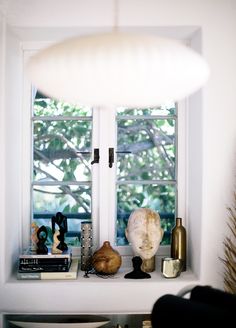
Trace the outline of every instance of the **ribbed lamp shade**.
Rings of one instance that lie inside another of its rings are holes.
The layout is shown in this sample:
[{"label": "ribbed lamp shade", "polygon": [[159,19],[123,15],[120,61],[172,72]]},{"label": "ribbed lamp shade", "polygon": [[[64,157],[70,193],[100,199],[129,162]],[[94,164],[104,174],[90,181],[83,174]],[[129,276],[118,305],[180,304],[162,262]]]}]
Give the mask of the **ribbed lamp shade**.
[{"label": "ribbed lamp shade", "polygon": [[30,59],[27,65],[28,73],[33,84],[43,93],[51,97],[64,101],[81,105],[102,106],[117,106],[136,107],[140,108],[157,106],[169,100],[177,101],[198,90],[206,82],[209,75],[208,65],[200,55],[184,45],[175,40],[157,37],[155,36],[115,32],[113,33],[101,34],[74,38],[54,45],[39,52]]}]

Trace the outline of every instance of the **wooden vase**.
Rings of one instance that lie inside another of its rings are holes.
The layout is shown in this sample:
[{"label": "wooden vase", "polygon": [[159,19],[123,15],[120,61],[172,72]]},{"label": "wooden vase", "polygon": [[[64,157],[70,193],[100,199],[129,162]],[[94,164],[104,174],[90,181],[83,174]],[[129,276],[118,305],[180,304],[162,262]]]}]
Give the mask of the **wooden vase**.
[{"label": "wooden vase", "polygon": [[122,261],[120,254],[115,250],[112,248],[109,241],[105,241],[102,247],[96,251],[94,253],[92,259],[92,264],[97,273],[106,275],[113,274],[117,273],[121,265]]}]

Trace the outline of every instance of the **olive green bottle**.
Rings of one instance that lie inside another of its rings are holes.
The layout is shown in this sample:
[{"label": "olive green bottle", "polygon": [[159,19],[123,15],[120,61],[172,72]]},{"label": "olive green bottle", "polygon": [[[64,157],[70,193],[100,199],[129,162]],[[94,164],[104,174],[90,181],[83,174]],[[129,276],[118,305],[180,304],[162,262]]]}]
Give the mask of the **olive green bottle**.
[{"label": "olive green bottle", "polygon": [[182,260],[182,264],[183,264],[181,272],[182,271],[186,271],[186,230],[185,228],[182,224],[182,218],[176,218],[176,224],[174,228],[172,229],[171,240],[171,257],[175,259],[179,259]]}]

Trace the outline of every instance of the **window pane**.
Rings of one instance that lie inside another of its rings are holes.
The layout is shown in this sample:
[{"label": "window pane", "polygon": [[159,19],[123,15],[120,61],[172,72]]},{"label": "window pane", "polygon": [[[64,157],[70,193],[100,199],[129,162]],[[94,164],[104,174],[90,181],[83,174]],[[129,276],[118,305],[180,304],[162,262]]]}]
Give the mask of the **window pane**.
[{"label": "window pane", "polygon": [[32,121],[33,141],[32,185],[32,209],[33,207],[32,219],[38,226],[45,225],[49,231],[48,240],[49,247],[53,242],[51,224],[51,218],[58,212],[62,212],[67,218],[68,231],[65,236],[65,240],[68,245],[75,246],[80,246],[80,224],[82,220],[91,221],[91,156],[92,122],[92,110],[89,108],[83,108],[51,99],[37,92],[34,100]]},{"label": "window pane", "polygon": [[48,181],[90,181],[91,179],[90,169],[91,155],[91,144],[92,122],[88,121],[63,120],[55,121],[49,120],[45,121],[39,120],[41,121],[34,121],[34,180],[37,181],[41,180]]},{"label": "window pane", "polygon": [[[66,242],[68,246],[80,246],[81,234],[80,235],[81,229],[81,222],[85,220],[90,223],[91,219],[91,215],[81,214],[83,213],[78,213],[77,215],[73,216],[69,213],[70,214],[65,213],[64,215],[67,217],[67,221],[68,231],[65,235],[65,242]],[[48,233],[48,237],[46,243],[49,247],[51,247],[53,242],[52,227],[52,223],[51,219],[53,215],[56,215],[53,213],[49,215],[41,214],[39,214],[35,213],[34,217],[34,221],[39,227],[43,225],[47,228]]]},{"label": "window pane", "polygon": [[137,108],[129,109],[121,107],[118,109],[117,114],[119,116],[129,115],[134,116],[138,115],[143,116],[168,116],[170,115],[171,116],[176,114],[176,105],[174,102],[170,102],[162,106],[155,108],[149,108],[143,109]]},{"label": "window pane", "polygon": [[48,186],[34,185],[33,190],[33,217],[34,221],[38,226],[45,225],[48,231],[48,245],[53,244],[53,238],[51,228],[51,218],[56,215],[57,212],[62,212],[67,218],[68,231],[65,235],[65,241],[68,245],[75,246],[80,246],[80,225],[82,220],[91,221],[91,185],[85,185],[81,186],[75,185],[66,185]]},{"label": "window pane", "polygon": [[129,216],[133,210],[143,207],[150,208],[160,213],[161,223],[165,233],[161,244],[170,244],[170,233],[173,226],[175,217],[177,193],[176,182],[176,143],[177,109],[175,103],[170,103],[157,108],[137,109],[132,109],[120,108],[117,113],[117,226],[117,230],[116,235],[117,245],[127,245],[128,243],[125,237],[125,230]]},{"label": "window pane", "polygon": [[54,213],[58,212],[69,213],[91,213],[91,189],[90,185],[56,185],[52,186],[48,185],[34,185],[33,190],[33,207],[34,213]]},{"label": "window pane", "polygon": [[63,116],[91,116],[91,109],[87,107],[82,107],[72,105],[68,103],[61,102],[47,97],[37,92],[36,95],[34,102],[34,106],[33,111],[34,116],[58,116],[62,115]]},{"label": "window pane", "polygon": [[168,118],[170,119],[140,119],[134,120],[130,119],[122,120],[118,120],[118,151],[117,172],[118,180],[144,180],[175,179],[175,119]]},{"label": "window pane", "polygon": [[127,225],[128,218],[133,210],[143,207],[150,208],[158,212],[161,218],[161,224],[165,232],[162,242],[162,244],[170,244],[170,232],[174,225],[175,219],[176,195],[176,189],[175,185],[166,185],[144,184],[143,185],[137,184],[126,184],[122,185],[117,185],[117,245],[127,245],[128,243],[125,237],[125,229]]}]

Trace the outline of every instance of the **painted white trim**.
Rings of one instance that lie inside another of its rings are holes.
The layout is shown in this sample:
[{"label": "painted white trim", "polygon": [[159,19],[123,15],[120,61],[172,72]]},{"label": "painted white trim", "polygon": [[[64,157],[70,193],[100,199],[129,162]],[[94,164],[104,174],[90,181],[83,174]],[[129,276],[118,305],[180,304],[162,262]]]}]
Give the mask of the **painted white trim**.
[{"label": "painted white trim", "polygon": [[186,218],[186,166],[186,162],[187,158],[186,155],[187,147],[186,149],[187,135],[187,122],[186,118],[187,108],[186,104],[187,100],[183,100],[178,103],[178,120],[177,137],[178,141],[177,150],[178,154],[177,159],[178,157],[177,170],[177,177],[178,199],[178,205],[177,216],[182,217],[185,222]]},{"label": "painted white trim", "polygon": [[[99,172],[99,163],[95,163],[91,166],[92,188],[91,198],[92,205],[91,209],[92,213],[92,217],[93,237],[93,249],[96,249],[99,244],[99,199],[98,197],[100,181]],[[93,156],[94,154],[93,152],[95,148],[99,148],[100,144],[100,137],[99,133],[100,117],[99,112],[93,109],[93,115],[92,113],[93,118],[92,125],[92,153],[91,160],[93,160]]]},{"label": "painted white trim", "polygon": [[[30,151],[32,147],[32,136],[31,119],[32,103],[31,105],[32,97],[32,90],[31,85],[25,74],[23,76],[23,92],[22,115],[22,130],[25,133],[22,133],[22,159],[25,163],[22,163],[22,175],[21,179],[22,191],[22,222],[21,245],[23,249],[29,246],[30,240],[30,233],[31,229],[30,225],[32,212],[31,195],[31,183],[32,161],[32,155]],[[24,52],[23,53],[23,66],[27,61],[32,53]]]},{"label": "painted white trim", "polygon": [[[0,191],[0,205],[2,218],[6,218],[6,199],[5,192],[6,178],[5,174],[6,170],[6,164],[5,160],[6,152],[6,135],[5,112],[5,98],[6,90],[5,86],[6,70],[6,23],[5,18],[0,13],[0,142],[1,156],[2,160],[0,162],[0,178],[2,187]],[[6,250],[6,238],[7,240],[6,231],[6,221],[1,219],[0,246],[0,283],[5,282],[5,277],[6,271],[4,267],[5,262]]]},{"label": "painted white trim", "polygon": [[115,171],[115,164],[109,169],[109,148],[115,148],[115,137],[114,133],[115,125],[115,109],[111,108],[97,108],[100,112],[100,163],[99,167],[100,175],[99,198],[100,209],[99,213],[99,217],[100,233],[99,232],[100,246],[104,241],[109,240],[113,245],[114,241],[114,237],[112,237],[111,230],[113,226],[112,218],[114,217],[114,200],[112,195],[114,195],[114,189],[115,179],[114,175]]}]

